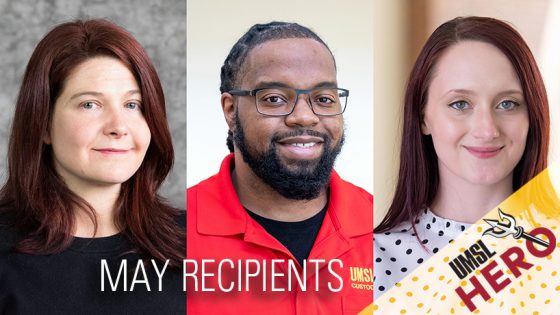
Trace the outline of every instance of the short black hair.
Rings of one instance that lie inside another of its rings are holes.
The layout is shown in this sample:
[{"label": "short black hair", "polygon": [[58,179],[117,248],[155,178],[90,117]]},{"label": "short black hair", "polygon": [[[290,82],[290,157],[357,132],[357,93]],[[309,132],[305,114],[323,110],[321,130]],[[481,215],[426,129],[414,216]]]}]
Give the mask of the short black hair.
[{"label": "short black hair", "polygon": [[[236,42],[230,51],[221,68],[221,79],[220,92],[223,93],[232,90],[238,82],[242,67],[247,56],[252,49],[261,44],[272,40],[294,38],[307,38],[315,40],[325,46],[332,56],[336,67],[336,63],[333,55],[330,49],[327,45],[315,32],[304,26],[294,23],[274,21],[266,24],[255,24]],[[234,149],[230,130],[228,134],[227,143],[228,148],[232,153]]]}]

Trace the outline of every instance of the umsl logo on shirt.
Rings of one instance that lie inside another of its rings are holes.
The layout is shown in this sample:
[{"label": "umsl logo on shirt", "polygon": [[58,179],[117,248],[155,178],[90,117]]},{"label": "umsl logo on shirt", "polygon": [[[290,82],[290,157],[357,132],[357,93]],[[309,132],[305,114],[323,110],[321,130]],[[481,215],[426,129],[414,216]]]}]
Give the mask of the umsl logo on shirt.
[{"label": "umsl logo on shirt", "polygon": [[361,290],[369,290],[373,291],[373,267],[349,267],[350,276],[351,288]]},{"label": "umsl logo on shirt", "polygon": [[[460,285],[454,290],[472,313],[477,308],[473,300],[478,295],[486,301],[512,283],[512,279],[506,275],[508,269],[515,278],[519,278],[523,273],[532,268],[535,264],[528,262],[535,259],[529,259],[522,247],[514,246],[506,250],[497,258],[491,260],[497,253],[489,249],[480,238],[461,254],[448,263],[459,279],[463,279],[480,268],[480,275],[472,275],[468,280],[471,284],[463,289]],[[490,226],[482,235],[489,235],[498,238],[503,238],[510,235],[516,239],[524,239],[527,251],[535,258],[541,259],[550,255],[556,249],[556,237],[550,229],[543,227],[538,227],[527,233],[522,227],[517,225],[514,217],[499,209],[499,220],[484,219]],[[486,283],[492,288],[493,292],[485,288],[481,283]],[[503,265],[499,266],[497,261],[501,261]],[[545,236],[547,240],[543,239],[541,235]]]}]

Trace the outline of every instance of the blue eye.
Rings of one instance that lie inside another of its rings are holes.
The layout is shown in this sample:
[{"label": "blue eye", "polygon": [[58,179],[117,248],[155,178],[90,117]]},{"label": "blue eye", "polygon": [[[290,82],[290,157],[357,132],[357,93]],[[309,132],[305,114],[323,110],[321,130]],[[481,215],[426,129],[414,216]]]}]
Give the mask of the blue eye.
[{"label": "blue eye", "polygon": [[140,108],[140,104],[135,102],[130,102],[126,103],[125,107],[128,109],[132,109],[133,110],[138,109]]},{"label": "blue eye", "polygon": [[97,105],[93,102],[87,102],[83,103],[79,106],[85,109],[92,109]]},{"label": "blue eye", "polygon": [[471,107],[470,106],[467,101],[458,101],[450,104],[448,106],[456,110],[463,111]]},{"label": "blue eye", "polygon": [[497,106],[498,109],[507,110],[512,110],[519,106],[520,104],[516,102],[510,100],[507,100],[500,102]]}]

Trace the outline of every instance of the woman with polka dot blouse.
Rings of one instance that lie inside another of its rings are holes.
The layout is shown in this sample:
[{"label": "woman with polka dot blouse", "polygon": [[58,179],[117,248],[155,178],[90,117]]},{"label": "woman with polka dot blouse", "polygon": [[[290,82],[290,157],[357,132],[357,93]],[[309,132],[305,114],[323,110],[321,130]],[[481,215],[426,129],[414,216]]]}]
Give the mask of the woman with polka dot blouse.
[{"label": "woman with polka dot blouse", "polygon": [[374,295],[378,298],[418,266],[436,253],[533,177],[546,168],[549,136],[549,111],[545,88],[532,53],[518,32],[509,25],[496,19],[481,17],[459,17],[442,24],[428,39],[413,67],[406,90],[399,174],[394,198],[385,217],[375,230],[374,243],[375,266]]}]

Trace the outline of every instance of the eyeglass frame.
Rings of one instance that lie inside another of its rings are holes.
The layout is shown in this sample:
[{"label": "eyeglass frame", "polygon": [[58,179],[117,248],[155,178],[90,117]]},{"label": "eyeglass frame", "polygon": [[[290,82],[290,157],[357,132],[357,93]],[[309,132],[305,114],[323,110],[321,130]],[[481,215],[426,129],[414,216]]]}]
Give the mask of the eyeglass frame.
[{"label": "eyeglass frame", "polygon": [[[347,89],[336,87],[317,87],[309,89],[297,89],[289,87],[264,87],[250,90],[233,89],[227,92],[233,96],[256,96],[256,93],[262,90],[278,88],[294,90],[296,92],[295,101],[290,112],[283,114],[270,114],[262,113],[259,109],[256,98],[255,101],[255,106],[259,114],[267,116],[275,117],[279,117],[288,116],[292,114],[294,110],[300,95],[305,94],[307,95],[307,102],[310,107],[312,111],[316,116],[325,117],[329,117],[341,115],[345,112],[349,95],[349,90]],[[315,112],[313,104],[311,100],[310,92],[323,89],[334,89],[345,92],[345,103],[340,113],[332,114],[319,114]]]}]

